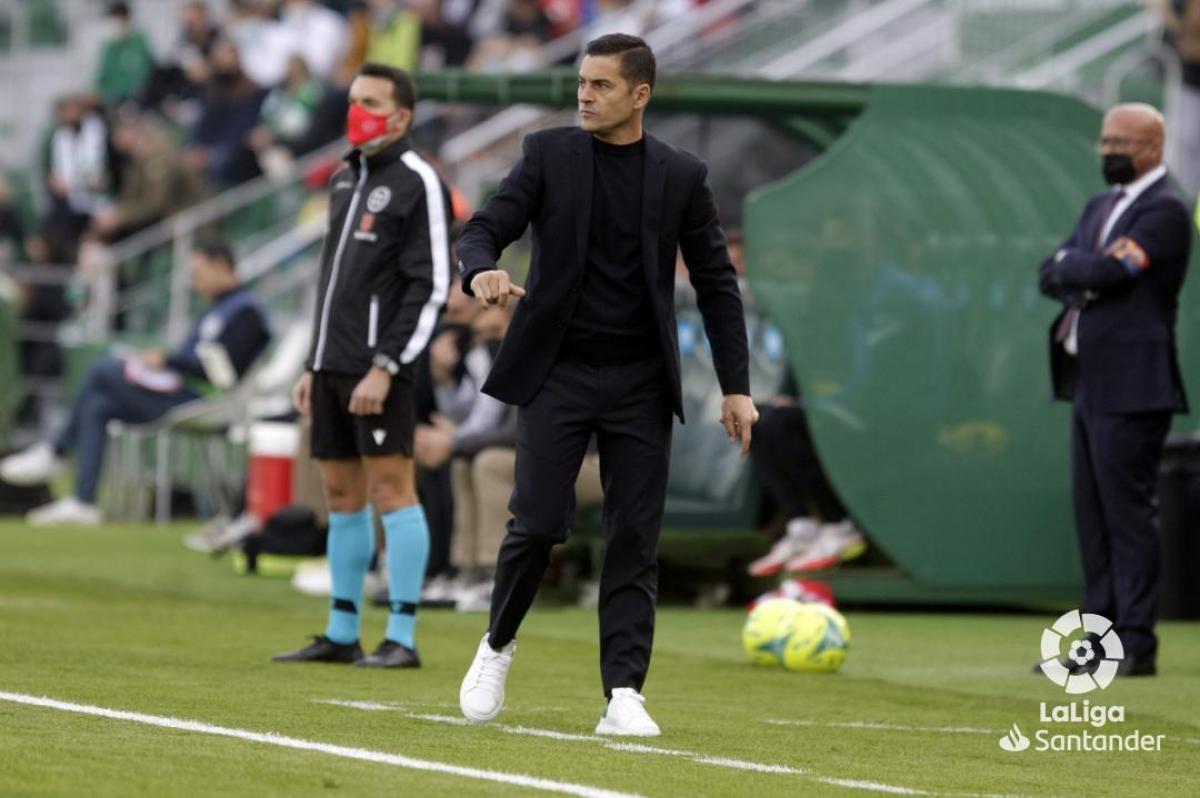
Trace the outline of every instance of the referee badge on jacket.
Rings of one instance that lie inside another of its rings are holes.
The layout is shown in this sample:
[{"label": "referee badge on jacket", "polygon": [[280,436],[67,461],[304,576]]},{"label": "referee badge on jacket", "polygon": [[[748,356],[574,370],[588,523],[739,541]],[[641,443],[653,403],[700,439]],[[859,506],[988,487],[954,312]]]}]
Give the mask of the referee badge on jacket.
[{"label": "referee badge on jacket", "polygon": [[367,209],[372,213],[377,213],[386,208],[390,201],[392,196],[390,188],[383,186],[379,186],[372,190],[368,197],[367,204]]}]

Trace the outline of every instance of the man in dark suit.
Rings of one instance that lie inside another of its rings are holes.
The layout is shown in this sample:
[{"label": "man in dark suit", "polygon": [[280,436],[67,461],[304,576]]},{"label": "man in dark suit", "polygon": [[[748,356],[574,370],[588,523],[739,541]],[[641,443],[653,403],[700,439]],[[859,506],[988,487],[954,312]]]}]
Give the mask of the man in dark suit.
[{"label": "man in dark suit", "polygon": [[[484,208],[466,225],[456,245],[465,288],[487,305],[523,296],[483,391],[518,408],[516,482],[509,506],[512,515],[498,559],[489,626],[460,690],[461,710],[471,722],[489,722],[500,712],[517,629],[534,598],[553,545],[566,539],[573,517],[575,479],[592,435],[596,434],[603,483],[605,551],[599,602],[602,678],[608,706],[596,733],[653,736],[660,730],[644,709],[641,690],[650,661],[657,585],[657,544],[663,512],[673,412],[683,419],[673,298],[675,254],[681,249],[697,294],[724,398],[721,423],[747,454],[757,412],[748,394],[748,353],[741,298],[703,162],[644,133],[642,121],[655,81],[655,59],[649,47],[637,37],[614,33],[589,43],[578,77],[579,128],[560,128],[527,135],[519,161]],[[522,235],[531,225],[534,251],[526,286],[515,286],[495,264],[503,249]]]},{"label": "man in dark suit", "polygon": [[1120,675],[1153,675],[1156,671],[1157,640],[1154,633],[1160,560],[1156,491],[1158,466],[1172,414],[1188,411],[1177,359],[1174,329],[1178,298],[1191,248],[1191,223],[1187,209],[1170,185],[1163,162],[1164,125],[1161,114],[1149,105],[1129,104],[1116,106],[1105,115],[1099,144],[1106,181],[1114,187],[1090,199],[1074,231],[1060,249],[1040,266],[1041,292],[1065,303],[1049,332],[1054,397],[1073,402],[1071,457],[1074,508],[1085,576],[1085,610],[1111,619],[1125,650]]}]

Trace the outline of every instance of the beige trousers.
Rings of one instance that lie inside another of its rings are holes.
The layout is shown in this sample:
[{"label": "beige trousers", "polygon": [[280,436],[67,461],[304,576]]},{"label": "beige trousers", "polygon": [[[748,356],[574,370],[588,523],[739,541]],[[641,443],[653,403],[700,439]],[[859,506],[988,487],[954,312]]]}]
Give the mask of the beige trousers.
[{"label": "beige trousers", "polygon": [[[454,501],[454,526],[452,544],[452,562],[461,570],[471,572],[495,567],[500,546],[506,534],[506,525],[511,515],[507,508],[515,479],[515,449],[504,447],[483,449],[473,458],[457,458],[452,461],[451,472]],[[590,453],[584,457],[575,486],[577,510],[599,506],[603,499],[598,456]]]}]

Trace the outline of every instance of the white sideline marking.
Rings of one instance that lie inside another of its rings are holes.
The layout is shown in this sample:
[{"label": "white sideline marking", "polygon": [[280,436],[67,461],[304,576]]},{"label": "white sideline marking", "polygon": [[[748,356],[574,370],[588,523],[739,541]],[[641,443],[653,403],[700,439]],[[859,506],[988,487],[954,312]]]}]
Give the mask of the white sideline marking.
[{"label": "white sideline marking", "polygon": [[[644,744],[613,740],[604,736],[568,733],[551,730],[501,724],[489,724],[490,728],[505,733],[574,742],[593,742],[615,751],[672,756],[690,759],[697,763],[765,773],[780,773],[794,775],[805,774],[802,769],[779,765],[766,764],[706,755],[683,750],[669,749]],[[431,714],[406,713],[409,718],[450,725],[471,725],[464,718]]]},{"label": "white sideline marking", "polygon": [[589,798],[641,798],[634,794],[523,775],[467,767],[359,748],[355,748],[279,735],[213,725],[197,721],[125,711],[72,703],[43,697],[0,691],[0,700],[20,704],[138,723],[146,725],[232,738],[286,748],[317,752],[339,757],[449,775]]},{"label": "white sideline marking", "polygon": [[[865,780],[818,777],[801,768],[774,764],[769,764],[702,754],[690,751],[658,747],[639,743],[620,741],[598,735],[579,734],[527,727],[493,723],[486,726],[498,732],[573,742],[594,742],[612,751],[684,758],[700,764],[762,773],[801,776],[826,784],[861,791],[895,795],[934,796],[947,794]],[[405,716],[413,719],[455,726],[467,726],[472,725],[463,717],[433,714],[403,712]],[[372,702],[354,702],[330,700],[318,702],[357,708],[355,704],[366,703],[370,712],[385,709],[402,710]]]},{"label": "white sideline marking", "polygon": [[976,727],[941,727],[901,725],[879,722],[856,721],[844,722],[828,722],[809,720],[783,719],[766,719],[765,723],[773,725],[786,726],[798,726],[858,729],[870,729],[894,731],[939,733],[948,734],[970,733],[975,734],[1003,734],[1005,730]]},{"label": "white sideline marking", "polygon": [[829,785],[901,795],[931,795],[927,791],[890,785],[870,781],[824,777],[820,777],[816,780]]},{"label": "white sideline marking", "polygon": [[[458,701],[452,702],[384,702],[328,699],[330,700],[314,700],[314,703],[324,704],[368,711],[399,711],[434,708],[450,709],[459,710],[459,705]],[[567,711],[568,707],[558,706],[534,706],[524,708],[529,711],[550,712],[562,712]]]},{"label": "white sideline marking", "polygon": [[[504,724],[490,723],[485,728],[504,733],[576,742],[595,742],[612,751],[684,758],[702,764],[765,773],[801,776],[823,784],[861,791],[894,795],[925,796],[932,798],[1032,798],[1028,795],[964,792],[946,792],[901,786],[868,780],[819,776],[801,768],[753,762],[631,742],[619,741],[605,736],[573,733]],[[400,712],[407,718],[461,727],[474,725],[461,716],[406,712],[403,704],[336,700],[317,700],[318,703],[375,711],[387,710]],[[772,724],[813,726],[824,725],[854,728],[882,728],[890,730],[921,730],[948,733],[1003,733],[975,727],[912,727],[878,723],[855,722],[851,723],[826,723],[804,720],[765,720]],[[1190,741],[1200,744],[1199,739]]]}]

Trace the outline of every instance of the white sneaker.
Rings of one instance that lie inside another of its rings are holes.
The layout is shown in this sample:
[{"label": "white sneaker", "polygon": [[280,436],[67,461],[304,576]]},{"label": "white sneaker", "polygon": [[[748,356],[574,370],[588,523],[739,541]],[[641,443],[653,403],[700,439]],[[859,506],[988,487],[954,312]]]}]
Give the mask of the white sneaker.
[{"label": "white sneaker", "polygon": [[256,517],[246,513],[233,520],[219,517],[212,520],[200,531],[186,536],[183,544],[191,550],[202,553],[219,554],[241,544],[246,537],[259,531],[260,525]]},{"label": "white sneaker", "polygon": [[822,524],[819,528],[818,536],[804,549],[786,563],[786,570],[792,573],[798,573],[825,570],[862,555],[866,551],[867,545],[865,539],[852,521],[846,520],[835,524]]},{"label": "white sneaker", "polygon": [[493,580],[478,583],[458,589],[455,593],[455,611],[464,613],[485,612],[490,611],[492,594],[494,587]]},{"label": "white sneaker", "polygon": [[818,525],[813,519],[798,517],[790,520],[787,524],[784,536],[775,543],[767,554],[751,563],[748,568],[748,573],[755,577],[767,577],[782,571],[787,563],[810,545],[818,537]]},{"label": "white sneaker", "polygon": [[301,563],[296,569],[291,581],[291,586],[297,591],[310,596],[324,597],[332,595],[332,575],[330,566],[327,558],[320,558]]},{"label": "white sneaker", "polygon": [[52,480],[65,471],[67,463],[58,456],[51,444],[47,442],[39,442],[20,452],[9,456],[0,461],[0,479],[12,485],[23,486],[43,484]]},{"label": "white sneaker", "polygon": [[444,574],[438,574],[426,580],[421,593],[421,605],[428,607],[446,607],[454,605],[455,593],[454,581],[448,576]]},{"label": "white sneaker", "polygon": [[510,642],[499,652],[492,649],[485,633],[474,659],[460,687],[460,708],[464,716],[473,723],[488,723],[498,715],[503,705],[506,679],[515,651],[515,640]]},{"label": "white sneaker", "polygon": [[102,524],[102,516],[99,509],[95,505],[82,502],[74,496],[62,499],[32,510],[27,513],[26,519],[29,524],[37,526],[62,525],[95,526]]},{"label": "white sneaker", "polygon": [[644,707],[645,698],[632,688],[614,688],[606,711],[595,729],[595,733],[602,735],[652,737],[661,735],[660,728],[647,713]]}]

